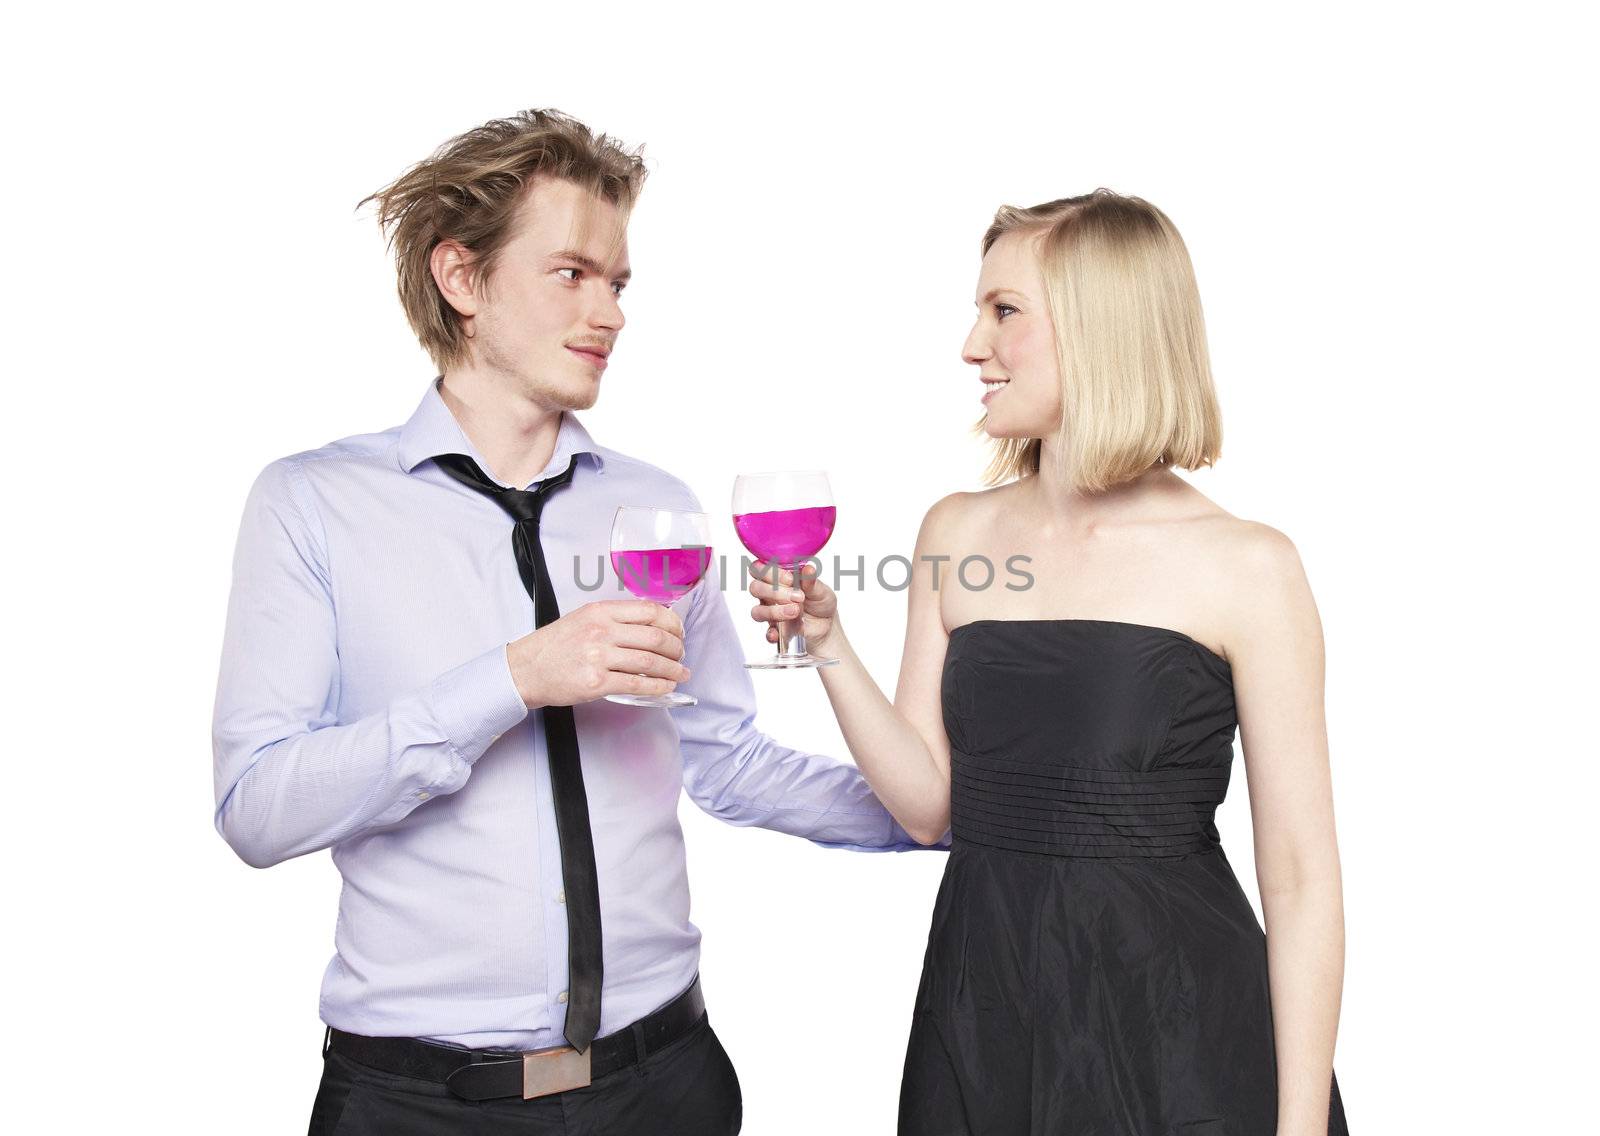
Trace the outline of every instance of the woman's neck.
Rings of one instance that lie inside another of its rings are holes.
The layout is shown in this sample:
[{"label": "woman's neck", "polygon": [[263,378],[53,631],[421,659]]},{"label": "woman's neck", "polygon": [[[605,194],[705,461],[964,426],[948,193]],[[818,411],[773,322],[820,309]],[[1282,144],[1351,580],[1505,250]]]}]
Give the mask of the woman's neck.
[{"label": "woman's neck", "polygon": [[1040,468],[1037,474],[1025,479],[1028,498],[1048,522],[1091,530],[1097,526],[1131,520],[1147,514],[1153,498],[1176,489],[1182,490],[1186,484],[1165,465],[1156,464],[1135,477],[1099,492],[1085,491],[1068,484],[1055,467],[1053,451],[1047,446],[1041,450]]}]

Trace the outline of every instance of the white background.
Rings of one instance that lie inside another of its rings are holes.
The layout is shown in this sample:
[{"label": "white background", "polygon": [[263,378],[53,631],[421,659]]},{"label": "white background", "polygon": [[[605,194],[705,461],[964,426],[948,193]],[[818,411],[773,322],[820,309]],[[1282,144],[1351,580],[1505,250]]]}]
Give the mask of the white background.
[{"label": "white background", "polygon": [[[245,8],[105,5],[9,16],[6,76],[6,603],[7,1127],[12,1131],[303,1132],[320,1071],[317,984],[331,953],[337,876],[324,852],[260,872],[238,861],[213,830],[209,724],[233,538],[249,481],[273,457],[404,421],[433,371],[405,325],[377,224],[353,205],[455,133],[526,106],[556,106],[647,150],[653,170],[633,226],[629,324],[588,425],[601,442],[675,470],[720,514],[741,468],[826,467],[842,507],[830,553],[908,556],[924,509],[947,491],[978,486],[978,382],[957,355],[971,318],[978,238],[995,209],[1108,187],[1154,201],[1183,231],[1199,277],[1226,428],[1222,462],[1191,480],[1230,511],[1283,529],[1299,546],[1326,626],[1330,734],[1346,891],[1348,957],[1337,1067],[1354,1131],[1543,1132],[1593,1125],[1593,897],[1595,613],[1586,448],[1595,441],[1593,89],[1587,40],[1552,4],[1496,12],[1470,5],[1210,6],[1005,5],[889,15],[868,6],[756,8],[275,4]],[[744,1085],[747,1133],[888,1134],[941,853],[857,856],[712,821],[684,805],[707,998]],[[762,728],[788,744],[845,753],[814,674],[759,675]],[[903,594],[846,594],[857,648],[887,688],[899,667]],[[1242,762],[1218,824],[1236,870],[1255,899]],[[768,650],[736,592],[728,597],[752,655]]]}]

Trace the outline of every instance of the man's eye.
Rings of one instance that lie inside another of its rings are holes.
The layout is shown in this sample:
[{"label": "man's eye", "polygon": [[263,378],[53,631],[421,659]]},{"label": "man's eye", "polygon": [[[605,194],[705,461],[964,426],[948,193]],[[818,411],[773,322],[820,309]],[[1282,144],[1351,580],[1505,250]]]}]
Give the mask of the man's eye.
[{"label": "man's eye", "polygon": [[571,273],[573,274],[569,279],[575,282],[581,274],[581,269],[574,267],[564,267],[556,270],[559,273]]},{"label": "man's eye", "polygon": [[620,297],[625,289],[626,284],[619,282],[613,283],[612,288],[614,295]]}]

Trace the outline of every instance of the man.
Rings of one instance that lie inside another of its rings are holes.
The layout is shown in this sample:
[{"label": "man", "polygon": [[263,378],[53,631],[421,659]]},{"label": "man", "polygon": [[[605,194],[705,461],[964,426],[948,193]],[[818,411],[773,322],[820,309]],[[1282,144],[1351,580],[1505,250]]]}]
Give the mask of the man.
[{"label": "man", "polygon": [[[558,112],[530,111],[468,131],[373,197],[395,250],[403,307],[439,372],[403,427],[347,438],[270,463],[251,487],[239,535],[214,724],[216,827],[244,860],[258,868],[328,847],[344,879],[333,958],[323,979],[324,1071],[310,1126],[314,1132],[729,1133],[740,1130],[742,1105],[737,1078],[703,1011],[677,806],[680,787],[712,815],[841,847],[876,850],[918,847],[887,813],[852,766],[780,746],[754,728],[753,691],[714,567],[678,614],[646,601],[589,598],[575,568],[605,549],[615,506],[635,502],[699,510],[694,493],[666,472],[595,443],[571,412],[592,406],[625,319],[618,301],[629,276],[625,224],[645,173],[639,157]],[[606,693],[661,693],[680,686],[700,701],[673,711],[615,704]]]}]

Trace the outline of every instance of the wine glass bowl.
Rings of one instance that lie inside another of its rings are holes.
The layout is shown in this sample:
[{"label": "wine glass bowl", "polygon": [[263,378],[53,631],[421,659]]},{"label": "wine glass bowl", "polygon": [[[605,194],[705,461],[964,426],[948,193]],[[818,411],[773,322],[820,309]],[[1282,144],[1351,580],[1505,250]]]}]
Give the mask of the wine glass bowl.
[{"label": "wine glass bowl", "polygon": [[[780,471],[740,474],[735,481],[732,508],[735,531],[746,548],[762,561],[794,573],[798,587],[799,565],[817,554],[831,537],[836,521],[836,509],[826,474],[820,471]],[[812,655],[807,649],[802,631],[804,617],[778,622],[778,647],[775,657],[744,663],[749,669],[787,669],[835,665],[839,660]]]},{"label": "wine glass bowl", "polygon": [[[623,587],[635,596],[668,606],[694,590],[711,563],[710,520],[705,513],[657,507],[624,505],[616,510],[610,540],[610,561]],[[674,707],[696,704],[694,696],[675,690],[659,695],[606,694],[606,700],[633,706]]]}]

